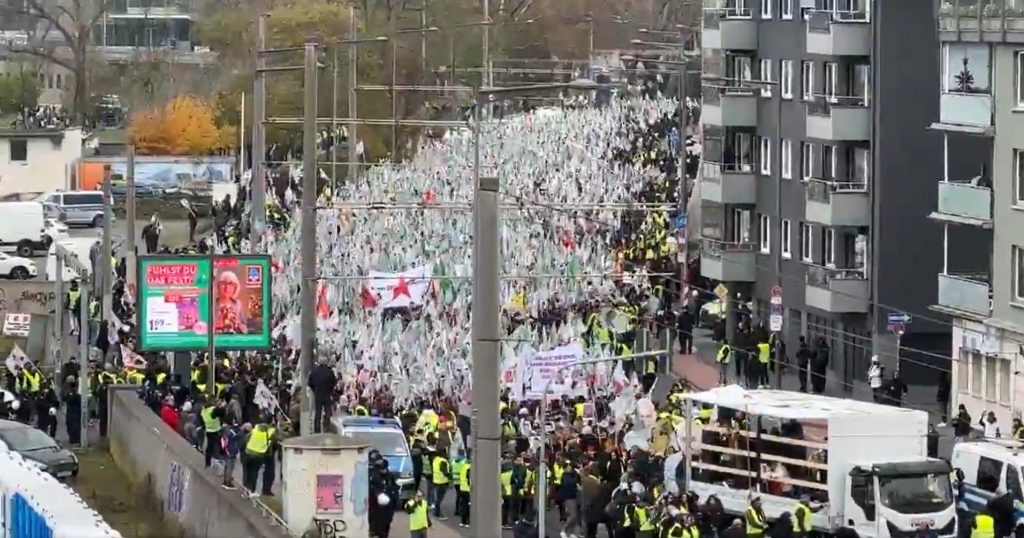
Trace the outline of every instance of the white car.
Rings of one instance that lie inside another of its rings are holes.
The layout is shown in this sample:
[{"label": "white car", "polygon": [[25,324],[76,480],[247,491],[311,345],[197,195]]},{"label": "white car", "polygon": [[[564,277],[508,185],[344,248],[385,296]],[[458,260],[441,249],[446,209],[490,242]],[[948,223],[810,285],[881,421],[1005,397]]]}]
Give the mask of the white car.
[{"label": "white car", "polygon": [[51,242],[69,238],[69,230],[67,225],[53,218],[47,218],[45,221],[45,233],[51,238]]},{"label": "white car", "polygon": [[30,259],[16,256],[11,256],[0,252],[0,277],[5,277],[20,280],[25,280],[34,277],[38,275],[38,271],[34,262]]}]

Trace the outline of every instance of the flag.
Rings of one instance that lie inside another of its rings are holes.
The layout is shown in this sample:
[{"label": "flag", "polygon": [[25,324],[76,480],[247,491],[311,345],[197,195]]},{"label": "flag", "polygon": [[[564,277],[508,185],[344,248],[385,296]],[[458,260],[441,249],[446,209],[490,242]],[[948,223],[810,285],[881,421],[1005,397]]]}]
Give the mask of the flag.
[{"label": "flag", "polygon": [[372,309],[377,307],[379,302],[379,297],[373,293],[367,285],[363,285],[360,294],[360,299],[363,309]]},{"label": "flag", "polygon": [[146,367],[148,363],[142,356],[130,349],[124,345],[120,345],[122,361],[125,368],[132,368],[137,369]]},{"label": "flag", "polygon": [[31,360],[17,344],[15,344],[5,362],[6,367],[12,374],[32,363]]},{"label": "flag", "polygon": [[576,254],[575,253],[570,256],[570,258],[567,269],[568,276],[572,277],[576,277],[580,275],[582,271],[581,264]]},{"label": "flag", "polygon": [[425,265],[406,270],[400,273],[389,273],[378,271],[370,271],[367,286],[372,293],[378,298],[377,305],[382,308],[388,308],[405,307],[424,304],[424,298],[430,288],[432,270],[430,265]]},{"label": "flag", "polygon": [[317,301],[317,314],[319,318],[325,320],[330,318],[330,310],[328,305],[326,285],[322,282],[319,285]]}]

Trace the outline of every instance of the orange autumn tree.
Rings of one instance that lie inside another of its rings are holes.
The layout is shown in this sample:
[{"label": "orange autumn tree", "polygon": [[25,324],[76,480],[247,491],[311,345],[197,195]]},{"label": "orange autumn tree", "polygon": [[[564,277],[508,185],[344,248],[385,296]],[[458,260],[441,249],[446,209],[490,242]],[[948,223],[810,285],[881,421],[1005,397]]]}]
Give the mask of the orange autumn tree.
[{"label": "orange autumn tree", "polygon": [[212,103],[193,95],[183,95],[174,98],[162,107],[134,114],[130,120],[129,135],[139,154],[148,155],[211,155],[231,150],[235,146],[236,132],[233,126],[217,126],[217,109]]}]

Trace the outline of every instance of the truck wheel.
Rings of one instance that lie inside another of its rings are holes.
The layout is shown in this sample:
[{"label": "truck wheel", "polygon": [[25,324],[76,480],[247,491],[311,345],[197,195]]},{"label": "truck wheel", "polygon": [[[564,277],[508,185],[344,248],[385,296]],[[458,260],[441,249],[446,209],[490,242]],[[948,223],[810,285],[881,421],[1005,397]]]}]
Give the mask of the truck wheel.
[{"label": "truck wheel", "polygon": [[34,252],[33,245],[28,241],[22,241],[17,244],[16,251],[17,255],[21,257],[31,257]]}]

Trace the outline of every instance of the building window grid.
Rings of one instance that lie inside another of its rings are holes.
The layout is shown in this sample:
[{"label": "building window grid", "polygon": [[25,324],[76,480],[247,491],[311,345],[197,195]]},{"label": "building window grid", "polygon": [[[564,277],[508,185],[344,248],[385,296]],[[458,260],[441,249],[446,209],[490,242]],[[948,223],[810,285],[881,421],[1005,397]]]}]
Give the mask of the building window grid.
[{"label": "building window grid", "polygon": [[971,373],[970,386],[970,394],[975,397],[982,397],[983,364],[980,355],[972,352],[970,355]]},{"label": "building window grid", "polygon": [[800,228],[800,250],[801,260],[805,262],[813,263],[813,227],[808,223],[801,223]]},{"label": "building window grid", "polygon": [[969,353],[963,350],[960,350],[959,357],[957,361],[957,389],[959,393],[968,393],[970,388],[970,368],[971,366]]},{"label": "building window grid", "polygon": [[[763,58],[759,60],[760,74],[760,80],[766,82],[772,82],[772,69],[771,69],[773,61],[770,59]],[[761,97],[770,97],[772,93],[772,86],[769,84],[762,84],[760,90]]]},{"label": "building window grid", "polygon": [[771,240],[770,235],[770,216],[768,215],[761,214],[759,220],[759,242],[760,252],[763,254],[770,254],[770,244]]},{"label": "building window grid", "polygon": [[759,152],[760,160],[760,171],[762,175],[771,175],[771,139],[768,137],[760,137],[760,144]]},{"label": "building window grid", "polygon": [[793,64],[793,60],[780,60],[780,90],[783,98],[790,99],[793,97],[792,82]]},{"label": "building window grid", "polygon": [[813,144],[804,141],[801,145],[801,177],[806,180],[813,178],[813,161],[814,157]]},{"label": "building window grid", "polygon": [[1011,287],[1012,288],[1011,301],[1019,306],[1024,306],[1024,247],[1013,245],[1011,248],[1011,274],[1012,278]]},{"label": "building window grid", "polygon": [[772,19],[772,0],[760,0],[761,19]]},{"label": "building window grid", "polygon": [[1015,148],[1013,151],[1013,191],[1014,189],[1013,205],[1016,207],[1024,208],[1024,149]]},{"label": "building window grid", "polygon": [[809,101],[814,99],[814,65],[813,61],[803,61],[801,64],[801,93],[803,100]]},{"label": "building window grid", "polygon": [[793,0],[779,0],[780,4],[780,16],[782,19],[793,20]]},{"label": "building window grid", "polygon": [[780,157],[781,177],[784,179],[792,179],[792,141],[789,139],[782,139],[780,145]]},{"label": "building window grid", "polygon": [[792,259],[791,238],[791,220],[787,219],[781,219],[781,238],[780,238],[781,254],[784,259]]}]

